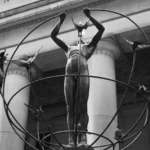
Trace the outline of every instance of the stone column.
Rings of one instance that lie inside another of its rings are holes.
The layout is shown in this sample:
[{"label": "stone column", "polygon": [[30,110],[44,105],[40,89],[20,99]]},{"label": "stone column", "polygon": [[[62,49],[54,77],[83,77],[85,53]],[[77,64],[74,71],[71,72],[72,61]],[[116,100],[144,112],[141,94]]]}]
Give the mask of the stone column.
[{"label": "stone column", "polygon": [[[6,101],[8,101],[14,93],[15,93],[20,89],[26,85],[30,83],[29,76],[27,69],[24,67],[20,66],[20,62],[19,60],[17,61],[12,61],[9,67],[8,72],[6,77],[5,86],[4,85],[5,93],[4,91]],[[3,150],[24,150],[24,143],[15,133],[9,123],[5,113],[4,110],[2,98],[0,100],[0,149]],[[24,103],[27,104],[29,103],[30,87],[27,87],[16,95],[11,102],[9,106],[9,107],[13,114],[21,125],[25,128],[26,128],[28,114],[28,110]],[[20,132],[19,131],[20,136],[24,139],[25,139],[25,135]],[[8,63],[5,63],[4,68],[4,72],[5,70]]]},{"label": "stone column", "polygon": [[[91,78],[90,79],[90,89],[88,103],[88,112],[89,118],[88,131],[100,134],[103,131],[110,121],[115,113],[117,109],[116,87],[116,83],[111,81],[101,79]],[[119,56],[120,52],[117,46],[113,43],[109,41],[100,41],[97,46],[95,52],[89,60],[88,63],[89,69],[89,73],[90,75],[99,76],[112,79],[115,79],[115,61]],[[115,119],[104,135],[105,136],[111,140],[114,141],[114,132],[116,128],[117,124],[117,116]],[[104,139],[101,138],[101,139],[97,141],[94,145],[95,146],[100,146],[105,145],[110,143]],[[97,137],[98,136],[90,135],[88,137],[88,144],[91,144]],[[98,148],[98,150],[105,149],[103,148]]]}]

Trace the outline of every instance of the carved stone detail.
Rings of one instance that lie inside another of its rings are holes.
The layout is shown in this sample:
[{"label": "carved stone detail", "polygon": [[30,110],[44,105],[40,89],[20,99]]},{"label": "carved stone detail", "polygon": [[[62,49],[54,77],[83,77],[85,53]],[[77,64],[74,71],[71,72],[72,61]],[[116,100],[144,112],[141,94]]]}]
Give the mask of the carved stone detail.
[{"label": "carved stone detail", "polygon": [[97,45],[95,52],[97,54],[103,54],[114,58],[115,59],[119,58],[120,54],[120,50],[116,45],[114,42],[115,41],[100,40]]},{"label": "carved stone detail", "polygon": [[[59,13],[55,13],[57,14],[53,14],[51,15],[45,16],[38,18],[28,21],[12,26],[6,28],[0,29],[0,33],[2,33],[6,32],[20,28],[34,24],[42,22],[53,16],[54,16]],[[99,1],[99,0],[98,1],[88,4],[83,5],[79,6],[81,7],[73,8],[66,10],[66,14],[67,12],[68,14],[73,12],[81,10],[85,7],[91,7],[100,5],[110,2],[115,1],[117,0],[103,0]]]}]

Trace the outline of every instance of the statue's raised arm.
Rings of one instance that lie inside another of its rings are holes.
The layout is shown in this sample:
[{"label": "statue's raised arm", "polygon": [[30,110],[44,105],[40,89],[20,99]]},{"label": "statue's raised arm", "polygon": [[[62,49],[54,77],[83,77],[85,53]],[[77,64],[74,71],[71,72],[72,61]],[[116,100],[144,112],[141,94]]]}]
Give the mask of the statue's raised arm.
[{"label": "statue's raised arm", "polygon": [[60,20],[56,25],[52,31],[51,33],[51,37],[56,44],[66,52],[68,51],[68,47],[62,40],[57,37],[58,34],[61,26],[63,23],[66,17],[66,14],[64,13],[62,13],[58,16],[60,16]]},{"label": "statue's raised arm", "polygon": [[91,16],[90,10],[87,8],[86,7],[83,11],[84,13],[89,19],[93,24],[94,25],[95,25],[98,30],[98,31],[94,37],[93,37],[91,41],[88,45],[88,48],[92,50],[90,52],[89,50],[88,59],[89,59],[93,53],[95,49],[97,44],[101,38],[103,33],[105,29],[103,25]]}]

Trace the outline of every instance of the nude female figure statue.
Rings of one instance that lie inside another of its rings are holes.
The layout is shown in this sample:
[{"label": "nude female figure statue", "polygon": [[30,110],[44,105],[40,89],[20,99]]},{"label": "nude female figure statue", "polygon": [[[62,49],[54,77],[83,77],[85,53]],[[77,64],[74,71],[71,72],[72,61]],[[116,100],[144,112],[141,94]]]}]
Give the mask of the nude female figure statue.
[{"label": "nude female figure statue", "polygon": [[[81,38],[81,42],[79,41],[78,45],[74,46],[67,45],[67,44],[57,37],[58,34],[61,26],[65,19],[66,15],[65,13],[61,13],[60,16],[60,20],[56,25],[52,31],[51,33],[51,37],[56,44],[65,51],[67,58],[66,71],[66,75],[72,74],[76,74],[80,73],[82,75],[89,75],[87,61],[92,55],[105,29],[104,28],[99,22],[92,17],[89,9],[85,7],[84,12],[84,13],[95,26],[98,30],[96,34],[92,39],[90,43],[85,43]],[[70,77],[65,77],[64,86],[64,90],[67,107],[67,117],[68,129],[70,130],[74,130],[75,120],[76,119],[74,113],[77,113],[75,108],[76,104],[77,98],[79,98],[78,112],[77,117],[78,118],[76,124],[80,124],[81,128],[79,129],[87,131],[88,120],[87,108],[87,104],[89,92],[89,78],[87,77],[80,77],[80,82],[78,87],[78,76],[72,76]],[[75,144],[74,133],[70,131],[69,136],[69,145],[73,145]],[[86,133],[81,133],[81,140],[80,144],[85,145],[87,145]],[[79,24],[80,25],[75,24],[76,29],[80,32],[79,30],[83,27],[84,28],[85,27],[86,29],[86,23],[85,25]],[[79,87],[79,95],[77,97],[78,88]],[[80,62],[80,67],[79,64],[79,60]]]}]

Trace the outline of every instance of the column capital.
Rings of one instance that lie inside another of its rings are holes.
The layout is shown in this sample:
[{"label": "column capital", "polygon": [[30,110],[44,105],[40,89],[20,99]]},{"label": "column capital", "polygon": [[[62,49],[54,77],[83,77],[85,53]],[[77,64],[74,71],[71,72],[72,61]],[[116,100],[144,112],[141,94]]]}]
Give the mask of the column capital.
[{"label": "column capital", "polygon": [[102,54],[110,56],[114,58],[115,60],[119,58],[121,52],[120,51],[120,50],[116,44],[112,39],[108,39],[106,40],[100,40],[97,45],[96,47],[95,54]]}]

